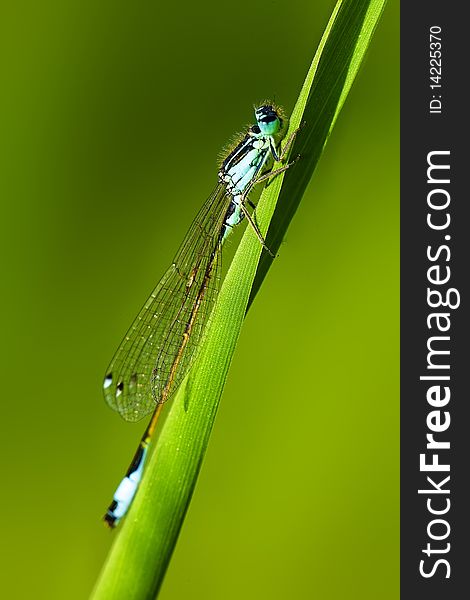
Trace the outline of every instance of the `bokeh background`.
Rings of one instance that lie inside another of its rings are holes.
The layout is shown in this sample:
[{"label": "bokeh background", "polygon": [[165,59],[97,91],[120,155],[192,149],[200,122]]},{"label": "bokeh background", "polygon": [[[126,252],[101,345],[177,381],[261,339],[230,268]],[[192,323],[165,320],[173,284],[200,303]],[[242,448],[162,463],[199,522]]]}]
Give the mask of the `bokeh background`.
[{"label": "bokeh background", "polygon": [[[2,598],[81,599],[89,595],[114,536],[99,521],[131,457],[145,424],[128,425],[106,407],[101,395],[101,378],[116,346],[150,290],[170,262],[189,223],[216,181],[216,156],[233,133],[252,120],[252,103],[269,97],[291,110],[334,2],[317,0],[173,3],[72,0],[66,1],[15,2],[2,8],[0,46],[2,93],[0,100],[2,234],[1,449],[2,465],[1,508]],[[197,488],[160,596],[162,600],[184,599],[398,598],[398,292],[398,172],[399,64],[398,1],[390,1],[358,77],[274,265],[246,319]]]}]

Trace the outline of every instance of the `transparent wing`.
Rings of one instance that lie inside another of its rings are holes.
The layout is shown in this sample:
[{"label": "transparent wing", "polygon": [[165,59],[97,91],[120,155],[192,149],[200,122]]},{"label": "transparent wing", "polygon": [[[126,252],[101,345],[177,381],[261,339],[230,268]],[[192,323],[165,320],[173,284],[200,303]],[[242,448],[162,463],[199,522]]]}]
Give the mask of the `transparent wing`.
[{"label": "transparent wing", "polygon": [[108,368],[104,381],[104,393],[107,403],[127,421],[136,421],[153,411],[158,403],[168,399],[186,374],[200,344],[203,331],[218,292],[221,248],[220,233],[231,198],[226,192],[225,185],[219,183],[196,217],[184,239],[174,261],[154,290],[134,321],[116,352]]}]

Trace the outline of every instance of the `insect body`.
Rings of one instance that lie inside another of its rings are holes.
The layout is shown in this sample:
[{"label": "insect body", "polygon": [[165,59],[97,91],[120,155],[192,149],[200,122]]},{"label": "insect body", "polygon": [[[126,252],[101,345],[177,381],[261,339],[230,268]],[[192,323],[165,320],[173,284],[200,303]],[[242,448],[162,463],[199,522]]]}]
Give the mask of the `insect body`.
[{"label": "insect body", "polygon": [[144,305],[119,346],[107,370],[103,385],[106,402],[126,420],[137,421],[153,411],[152,417],[126,475],[120,483],[104,518],[109,526],[114,527],[126,513],[134,497],[141,479],[150,441],[163,405],[175,391],[187,372],[194,358],[218,292],[221,247],[233,228],[246,217],[265,249],[266,244],[247,208],[249,191],[259,182],[287,169],[289,164],[268,172],[274,161],[278,162],[283,160],[295,134],[291,135],[281,152],[280,143],[287,131],[287,122],[278,108],[266,103],[255,110],[256,123],[247,130],[244,137],[221,163],[216,187],[197,215],[185,237],[173,262]]}]

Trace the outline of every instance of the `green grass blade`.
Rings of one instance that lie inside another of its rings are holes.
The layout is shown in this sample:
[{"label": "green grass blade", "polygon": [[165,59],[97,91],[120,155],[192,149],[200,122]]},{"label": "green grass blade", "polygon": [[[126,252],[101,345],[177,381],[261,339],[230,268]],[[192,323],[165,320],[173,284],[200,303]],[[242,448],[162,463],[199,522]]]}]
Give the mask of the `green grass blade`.
[{"label": "green grass blade", "polygon": [[[168,408],[169,413],[149,462],[140,489],[127,517],[121,526],[94,591],[93,599],[133,600],[154,598],[160,587],[188,507],[213,424],[231,360],[248,305],[256,292],[270,265],[265,252],[260,262],[261,246],[251,228],[247,228],[222,286],[203,346],[193,368]],[[256,211],[256,218],[261,231],[266,232],[269,226],[268,244],[273,250],[277,249],[297,207],[356,74],[386,0],[338,1],[321,41],[291,117],[290,132],[306,121],[294,145],[293,154],[301,154],[301,159],[284,175],[277,176],[263,192]]]}]

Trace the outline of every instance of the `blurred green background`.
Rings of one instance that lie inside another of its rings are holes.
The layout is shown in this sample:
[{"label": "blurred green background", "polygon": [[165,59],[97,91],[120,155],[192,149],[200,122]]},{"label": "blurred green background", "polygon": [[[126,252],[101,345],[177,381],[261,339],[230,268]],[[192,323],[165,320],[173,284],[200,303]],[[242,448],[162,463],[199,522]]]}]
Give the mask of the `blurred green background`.
[{"label": "blurred green background", "polygon": [[[2,461],[2,598],[79,599],[88,597],[114,536],[99,521],[133,453],[145,423],[126,424],[104,404],[101,393],[102,375],[124,332],[172,258],[193,216],[216,182],[216,156],[233,133],[252,120],[252,103],[271,97],[291,111],[334,2],[330,0],[257,1],[185,3],[53,1],[4,5],[0,28],[2,94],[0,98],[2,230],[2,431],[0,441]],[[173,599],[398,598],[399,485],[398,424],[398,181],[399,58],[398,1],[388,5],[357,80],[275,263],[246,319],[203,468],[160,598]]]}]

